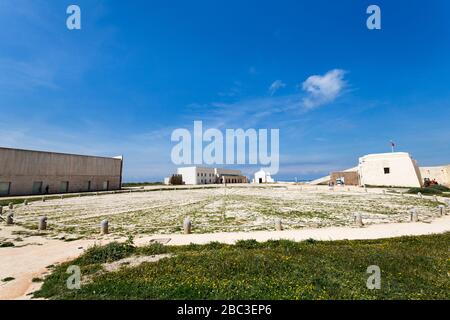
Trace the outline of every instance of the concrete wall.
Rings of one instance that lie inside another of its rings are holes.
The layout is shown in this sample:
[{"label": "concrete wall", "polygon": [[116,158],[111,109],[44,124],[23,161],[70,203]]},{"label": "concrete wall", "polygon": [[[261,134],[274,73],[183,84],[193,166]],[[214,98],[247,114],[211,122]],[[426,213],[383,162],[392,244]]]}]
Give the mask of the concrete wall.
[{"label": "concrete wall", "polygon": [[341,172],[333,172],[330,177],[330,181],[334,184],[332,185],[337,185],[337,180],[343,180],[344,184],[347,185],[352,185],[356,186],[360,185],[359,177],[359,173],[356,171],[351,171],[347,172],[343,171]]},{"label": "concrete wall", "polygon": [[[395,153],[373,154],[362,157],[359,161],[359,171],[361,183],[363,185],[385,186],[418,187],[422,186],[422,180],[419,169],[415,160],[414,161],[408,153],[397,152]],[[389,172],[384,171],[388,168]]]},{"label": "concrete wall", "polygon": [[423,179],[427,178],[431,180],[436,180],[439,184],[450,187],[450,165],[445,165],[447,166],[425,167],[420,167],[420,171],[422,178]]},{"label": "concrete wall", "polygon": [[[21,195],[40,194],[37,192],[33,192],[33,185],[42,181],[42,186],[41,193],[45,193],[47,185],[50,193],[60,193],[64,191],[61,188],[62,182],[68,182],[68,188],[67,192],[77,192],[121,189],[122,163],[122,158],[115,158],[97,157],[47,152],[0,148],[0,184],[10,183],[9,195]],[[90,180],[90,190],[87,188]]]},{"label": "concrete wall", "polygon": [[[309,184],[316,185],[328,185],[330,181],[331,177],[331,175],[329,175],[310,181]],[[357,172],[359,171],[359,167],[357,165],[356,167],[350,168],[343,171],[340,172]]]}]

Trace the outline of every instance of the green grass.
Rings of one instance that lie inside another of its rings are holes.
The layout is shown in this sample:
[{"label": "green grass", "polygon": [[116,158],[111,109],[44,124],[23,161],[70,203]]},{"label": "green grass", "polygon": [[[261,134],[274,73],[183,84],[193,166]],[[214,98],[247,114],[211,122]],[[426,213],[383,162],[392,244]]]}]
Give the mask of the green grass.
[{"label": "green grass", "polygon": [[412,188],[407,191],[407,193],[412,194],[418,194],[419,192],[424,195],[440,195],[444,192],[440,189],[435,187],[425,187],[421,188]]},{"label": "green grass", "polygon": [[[131,242],[92,248],[76,260],[56,267],[35,296],[53,299],[450,299],[450,282],[448,274],[450,263],[449,254],[450,232],[446,234],[416,237],[406,237],[380,240],[324,242],[311,240],[302,242],[280,241],[257,242],[253,240],[240,241],[233,245],[211,243],[207,245],[165,246],[157,244],[140,248],[133,247]],[[133,267],[124,267],[114,272],[103,272],[101,263],[114,261],[133,255],[151,255],[172,252],[172,257]],[[85,282],[80,290],[70,290],[66,289],[67,269],[68,265],[79,265],[83,275],[91,280]],[[367,290],[366,282],[369,275],[365,272],[370,264],[381,267],[381,290]]]}]

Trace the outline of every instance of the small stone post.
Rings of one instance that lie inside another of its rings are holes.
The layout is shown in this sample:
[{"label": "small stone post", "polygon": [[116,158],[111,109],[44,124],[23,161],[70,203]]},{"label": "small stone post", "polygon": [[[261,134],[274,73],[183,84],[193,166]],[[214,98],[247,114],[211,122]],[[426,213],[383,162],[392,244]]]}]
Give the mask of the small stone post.
[{"label": "small stone post", "polygon": [[418,222],[419,218],[418,220],[418,215],[417,208],[412,208],[410,211],[410,222]]},{"label": "small stone post", "polygon": [[368,193],[368,189],[365,187],[364,189],[365,193]]},{"label": "small stone post", "polygon": [[6,217],[6,224],[9,225],[13,225],[14,223],[14,218],[13,220],[14,214],[13,212],[9,212]]},{"label": "small stone post", "polygon": [[10,202],[8,206],[10,210],[14,209],[14,205],[11,201],[11,204]]},{"label": "small stone post", "polygon": [[43,197],[41,198],[42,202],[45,202],[47,200],[45,199],[47,198]]},{"label": "small stone post", "polygon": [[362,214],[361,213],[357,213],[355,217],[355,224],[359,227],[363,227],[364,225],[362,217]]},{"label": "small stone post", "polygon": [[101,222],[101,234],[105,235],[109,233],[109,224],[108,220],[104,220],[102,221]]},{"label": "small stone post", "polygon": [[28,201],[29,200],[25,199],[23,204],[26,206],[28,205]]},{"label": "small stone post", "polygon": [[3,212],[3,206],[0,205],[0,216]]},{"label": "small stone post", "polygon": [[445,215],[446,214],[445,211],[445,207],[444,205],[440,205],[438,206],[439,212],[439,216],[441,217]]},{"label": "small stone post", "polygon": [[47,229],[47,217],[45,216],[39,218],[38,230],[43,231]]},{"label": "small stone post", "polygon": [[60,199],[63,200],[64,198],[64,196],[62,195],[60,195]]},{"label": "small stone post", "polygon": [[386,194],[386,190],[383,189],[382,192],[384,195]]},{"label": "small stone post", "polygon": [[434,200],[435,202],[439,202],[437,197],[438,196],[434,195]]},{"label": "small stone post", "polygon": [[184,220],[183,224],[184,234],[191,234],[192,226],[192,225],[191,221],[189,217],[188,217]]},{"label": "small stone post", "polygon": [[418,197],[422,199],[423,197],[421,193],[422,192],[418,192]]},{"label": "small stone post", "polygon": [[282,223],[281,219],[277,218],[275,221],[275,227],[276,231],[281,231],[283,230]]}]

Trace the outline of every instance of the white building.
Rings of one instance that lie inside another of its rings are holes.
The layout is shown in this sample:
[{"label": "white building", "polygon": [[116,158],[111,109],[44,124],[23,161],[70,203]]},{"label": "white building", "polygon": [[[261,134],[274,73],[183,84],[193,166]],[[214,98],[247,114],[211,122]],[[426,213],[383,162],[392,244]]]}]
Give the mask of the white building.
[{"label": "white building", "polygon": [[360,177],[361,185],[384,186],[411,187],[421,187],[422,183],[422,180],[419,168],[416,161],[407,153],[401,152],[396,152],[392,153],[372,154],[361,157],[359,160],[358,172]]},{"label": "white building", "polygon": [[177,169],[177,174],[181,174],[182,176],[183,183],[187,185],[210,184],[235,183],[247,183],[247,177],[243,176],[240,170],[224,169],[220,168],[198,167],[194,166],[192,167],[183,167]]},{"label": "white building", "polygon": [[264,183],[273,183],[274,181],[274,179],[272,178],[270,173],[265,171],[261,169],[254,174],[254,178],[253,183],[259,184]]}]

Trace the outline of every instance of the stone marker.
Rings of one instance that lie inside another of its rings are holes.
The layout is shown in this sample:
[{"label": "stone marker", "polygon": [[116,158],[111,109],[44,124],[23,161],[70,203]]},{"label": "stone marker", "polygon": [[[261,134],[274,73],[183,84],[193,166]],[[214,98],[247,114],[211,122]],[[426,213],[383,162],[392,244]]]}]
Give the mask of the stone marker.
[{"label": "stone marker", "polygon": [[280,220],[279,218],[275,220],[275,228],[277,231],[281,231],[283,230],[281,218]]},{"label": "stone marker", "polygon": [[184,234],[191,234],[192,224],[189,217],[188,217],[184,220],[183,224]]},{"label": "stone marker", "polygon": [[61,194],[60,199],[63,200],[64,198],[63,194],[62,196]]},{"label": "stone marker", "polygon": [[434,200],[435,202],[439,202],[437,197],[438,196],[434,195]]},{"label": "stone marker", "polygon": [[101,234],[105,235],[109,233],[109,224],[108,220],[104,220],[102,221],[101,222]]},{"label": "stone marker", "polygon": [[10,210],[14,209],[14,205],[11,201],[11,204],[10,202],[8,206]]},{"label": "stone marker", "polygon": [[0,207],[0,215],[1,215],[3,211],[3,207],[1,205]]},{"label": "stone marker", "polygon": [[418,192],[418,198],[419,196],[422,200],[423,197],[421,193],[422,192]]},{"label": "stone marker", "polygon": [[29,200],[25,199],[23,204],[26,206],[28,205],[28,201]]},{"label": "stone marker", "polygon": [[14,214],[13,212],[9,212],[6,217],[6,224],[9,225],[13,225],[14,223],[14,219],[13,221]]},{"label": "stone marker", "polygon": [[445,215],[446,214],[445,210],[445,206],[444,205],[440,205],[438,206],[439,212],[439,216],[441,216],[441,217]]},{"label": "stone marker", "polygon": [[418,213],[417,208],[412,208],[410,211],[410,222],[418,222],[419,218],[418,220]]},{"label": "stone marker", "polygon": [[364,190],[367,194],[368,192],[368,190],[365,186]]},{"label": "stone marker", "polygon": [[359,227],[363,227],[364,225],[362,217],[362,214],[361,213],[357,213],[355,216],[355,224]]},{"label": "stone marker", "polygon": [[43,231],[47,229],[47,217],[45,216],[39,218],[38,230]]},{"label": "stone marker", "polygon": [[45,202],[47,200],[45,199],[47,198],[43,197],[41,198],[42,202]]},{"label": "stone marker", "polygon": [[383,189],[382,192],[384,194],[386,194],[386,190]]}]

